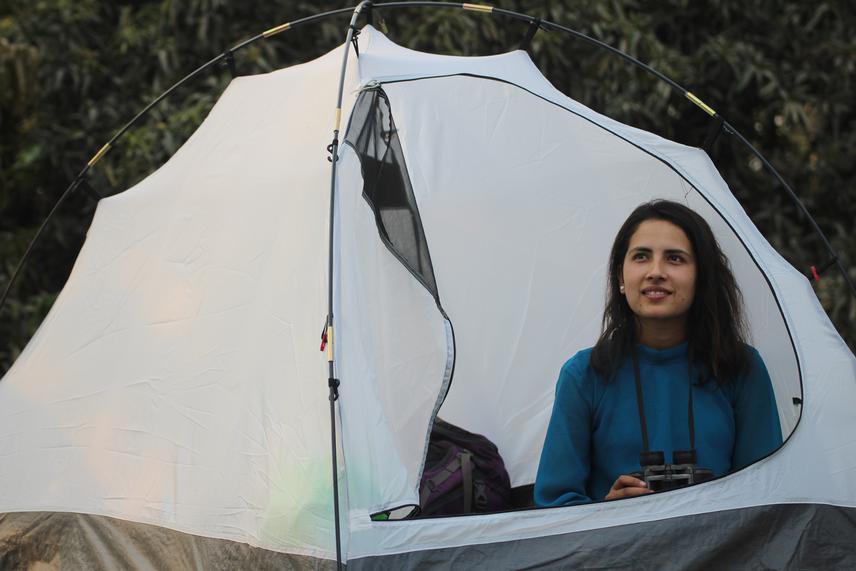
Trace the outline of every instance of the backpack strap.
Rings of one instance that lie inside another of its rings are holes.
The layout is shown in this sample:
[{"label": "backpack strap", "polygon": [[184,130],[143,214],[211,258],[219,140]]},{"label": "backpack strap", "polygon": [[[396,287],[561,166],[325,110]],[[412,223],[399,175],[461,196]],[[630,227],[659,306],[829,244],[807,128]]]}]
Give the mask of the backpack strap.
[{"label": "backpack strap", "polygon": [[464,509],[464,513],[472,513],[473,489],[473,468],[472,455],[469,451],[462,450],[460,454],[460,460],[463,479]]},{"label": "backpack strap", "polygon": [[464,513],[471,513],[473,502],[473,464],[472,455],[469,451],[461,450],[452,461],[445,466],[442,471],[431,478],[427,479],[420,488],[420,505],[426,505],[428,499],[433,491],[439,487],[459,470],[461,471],[462,477]]},{"label": "backpack strap", "polygon": [[[462,459],[463,453],[459,453],[456,457],[443,468],[444,469],[432,477],[424,481],[420,489],[420,505],[425,506],[429,497],[433,491],[449,478],[463,466]],[[469,454],[467,454],[468,459],[467,461],[469,464]]]}]

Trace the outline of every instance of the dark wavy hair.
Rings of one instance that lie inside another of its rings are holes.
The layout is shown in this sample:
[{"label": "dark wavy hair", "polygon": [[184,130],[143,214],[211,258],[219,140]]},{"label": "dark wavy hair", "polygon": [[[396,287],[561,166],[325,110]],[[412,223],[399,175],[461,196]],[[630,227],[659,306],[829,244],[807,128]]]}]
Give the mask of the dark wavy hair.
[{"label": "dark wavy hair", "polygon": [[729,266],[728,260],[721,250],[707,222],[694,211],[681,204],[666,200],[655,200],[638,206],[629,216],[618,231],[610,253],[606,299],[601,334],[591,354],[591,367],[606,380],[612,379],[621,365],[634,349],[636,334],[636,318],[625,297],[619,291],[624,261],[631,237],[642,222],[649,220],[667,221],[681,228],[691,243],[696,263],[695,293],[687,318],[687,339],[690,362],[703,366],[707,373],[703,381],[712,377],[722,385],[748,368],[749,361],[744,343],[745,331],[742,296]]}]

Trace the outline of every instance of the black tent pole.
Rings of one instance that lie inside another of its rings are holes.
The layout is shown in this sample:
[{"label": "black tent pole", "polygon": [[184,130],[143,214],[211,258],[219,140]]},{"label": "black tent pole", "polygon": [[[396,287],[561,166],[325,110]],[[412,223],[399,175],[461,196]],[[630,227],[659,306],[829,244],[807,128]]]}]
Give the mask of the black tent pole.
[{"label": "black tent pole", "polygon": [[[508,10],[477,4],[423,1],[375,3],[372,7],[390,9],[414,7],[455,8],[478,12],[502,15],[525,21],[547,30],[560,31],[605,50],[652,74],[672,87],[713,117],[723,120],[729,131],[738,137],[782,185],[797,207],[808,219],[824,245],[855,298],[856,288],[840,258],[815,220],[795,193],[769,161],[734,127],[697,97],[663,74],[617,48],[567,27],[548,21]],[[88,172],[121,137],[153,108],[179,87],[212,66],[223,61],[236,52],[262,39],[268,38],[299,26],[349,12],[350,7],[321,13],[279,25],[234,46],[187,75],[156,98],[115,134],[95,155],[58,200],[34,236],[12,275],[0,299],[0,312],[4,306],[9,293],[19,273],[44,229],[61,204],[79,185]]]},{"label": "black tent pole", "polygon": [[[370,5],[376,9],[389,9],[422,7],[459,9],[490,14],[497,14],[524,21],[541,29],[560,31],[605,50],[652,74],[669,85],[714,118],[722,120],[727,127],[761,162],[780,183],[801,212],[807,217],[812,227],[819,236],[830,257],[842,275],[852,294],[856,299],[856,288],[839,256],[816,221],[782,176],[762,154],[736,129],[696,96],[660,72],[617,48],[567,27],[528,15],[486,5],[478,4],[423,1],[393,2]],[[120,130],[97,152],[67,189],[62,194],[31,240],[25,252],[7,283],[0,300],[0,313],[18,276],[47,225],[65,199],[79,186],[88,172],[101,158],[126,132],[155,106],[179,87],[212,66],[223,61],[232,54],[262,39],[266,39],[290,29],[352,11],[350,7],[325,12],[282,24],[268,30],[234,46],[192,72],[179,81],[150,103]]]},{"label": "black tent pole", "polygon": [[0,298],[0,313],[2,313],[6,301],[20,273],[45,229],[62,204],[84,181],[89,172],[118,141],[125,135],[128,130],[146,116],[150,111],[182,85],[197,77],[204,71],[228,59],[236,52],[258,41],[304,24],[351,12],[351,8],[344,8],[310,16],[277,26],[244,41],[225,51],[188,74],[170,87],[147,105],[111,137],[93,156],[57,200],[35,233],[7,283]]},{"label": "black tent pole", "polygon": [[368,0],[363,0],[355,9],[347,8],[328,11],[279,25],[234,46],[190,73],[172,86],[145,107],[114,135],[90,160],[59,198],[33,237],[0,297],[0,312],[3,308],[15,281],[48,223],[68,196],[82,184],[91,168],[105,155],[126,132],[153,108],[183,84],[196,77],[203,71],[229,58],[236,52],[262,39],[266,39],[295,27],[349,12],[353,13],[347,32],[339,84],[333,140],[329,148],[331,155],[331,180],[329,226],[328,279],[328,313],[325,328],[328,341],[328,382],[330,393],[331,430],[337,563],[340,569],[342,563],[339,512],[335,410],[335,401],[338,397],[338,381],[335,377],[333,354],[333,249],[335,184],[337,167],[337,155],[345,72],[351,43],[357,21],[363,9],[388,9],[421,7],[461,9],[476,12],[501,15],[527,22],[536,29],[561,31],[607,51],[637,66],[659,78],[714,118],[721,119],[729,132],[735,134],[763,164],[785,189],[798,208],[809,220],[842,275],[852,294],[856,298],[856,288],[840,258],[816,221],[781,175],[763,155],[736,129],[696,96],[663,74],[619,49],[567,27],[524,14],[480,4],[419,1],[374,4]]}]

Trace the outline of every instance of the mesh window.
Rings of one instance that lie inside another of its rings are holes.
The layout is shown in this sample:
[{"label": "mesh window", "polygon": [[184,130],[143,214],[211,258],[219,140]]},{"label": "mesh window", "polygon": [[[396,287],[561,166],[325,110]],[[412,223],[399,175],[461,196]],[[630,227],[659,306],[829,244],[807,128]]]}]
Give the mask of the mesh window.
[{"label": "mesh window", "polygon": [[359,155],[364,184],[363,196],[373,210],[380,235],[389,248],[438,300],[438,292],[422,225],[387,96],[380,87],[363,91],[359,96],[351,118],[345,142],[351,145]]}]

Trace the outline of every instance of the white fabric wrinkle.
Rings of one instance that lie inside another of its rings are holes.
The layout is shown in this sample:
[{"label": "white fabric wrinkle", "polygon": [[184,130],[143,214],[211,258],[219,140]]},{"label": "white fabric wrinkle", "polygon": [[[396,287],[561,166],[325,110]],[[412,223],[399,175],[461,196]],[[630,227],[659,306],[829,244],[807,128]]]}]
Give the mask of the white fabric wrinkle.
[{"label": "white fabric wrinkle", "polygon": [[[516,335],[512,345],[507,352],[501,353],[507,356],[506,364],[503,367],[503,375],[499,382],[499,388],[498,393],[504,393],[508,385],[512,380],[509,376],[511,370],[520,350],[520,344],[525,335],[527,338],[530,332],[526,330],[527,319],[532,301],[532,293],[535,271],[535,263],[537,259],[537,246],[531,249],[531,254],[527,258],[529,261],[528,278],[525,293],[522,297],[523,305],[522,309],[518,315],[516,331]],[[542,239],[545,234],[541,234]]]},{"label": "white fabric wrinkle", "polygon": [[492,145],[500,125],[504,120],[509,107],[509,97],[507,91],[502,98],[501,103],[501,107],[495,114],[491,114],[491,107],[489,103],[483,105],[483,115],[489,131],[485,133],[485,144],[489,146]]},{"label": "white fabric wrinkle", "polygon": [[65,357],[71,357],[79,353],[97,341],[109,335],[119,333],[127,328],[124,328],[108,331],[120,315],[128,302],[133,296],[142,282],[143,271],[148,264],[144,260],[137,269],[129,287],[123,290],[123,294],[119,303],[112,312],[110,318],[98,331],[93,333],[94,337],[84,341],[83,344],[71,350]]},{"label": "white fabric wrinkle", "polygon": [[69,404],[78,401],[90,399],[104,394],[109,392],[110,388],[106,388],[83,394],[78,394],[63,398],[51,400],[46,404],[52,405]]}]

